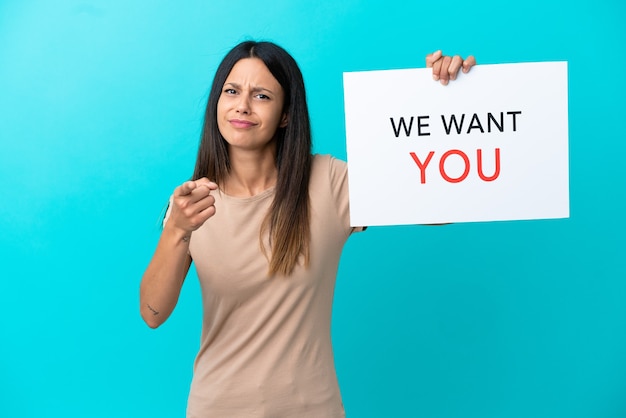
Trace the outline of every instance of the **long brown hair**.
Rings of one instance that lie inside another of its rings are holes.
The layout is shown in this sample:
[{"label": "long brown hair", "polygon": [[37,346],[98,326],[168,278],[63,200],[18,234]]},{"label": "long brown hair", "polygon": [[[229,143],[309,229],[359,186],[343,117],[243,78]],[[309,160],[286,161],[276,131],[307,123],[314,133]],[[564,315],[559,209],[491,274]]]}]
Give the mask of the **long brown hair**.
[{"label": "long brown hair", "polygon": [[216,72],[211,89],[206,109],[198,154],[193,179],[206,177],[222,185],[230,172],[230,162],[227,143],[219,131],[217,121],[217,104],[226,79],[234,66],[240,60],[246,58],[260,58],[284,90],[284,111],[288,116],[288,124],[276,131],[276,164],[278,173],[274,199],[260,230],[261,249],[267,257],[267,251],[262,240],[264,233],[269,229],[271,253],[269,257],[269,275],[290,275],[302,255],[305,267],[309,265],[310,250],[309,245],[310,237],[309,200],[308,188],[312,161],[311,150],[312,145],[310,122],[302,73],[292,56],[282,48],[271,42],[246,41],[234,47],[223,59]]}]

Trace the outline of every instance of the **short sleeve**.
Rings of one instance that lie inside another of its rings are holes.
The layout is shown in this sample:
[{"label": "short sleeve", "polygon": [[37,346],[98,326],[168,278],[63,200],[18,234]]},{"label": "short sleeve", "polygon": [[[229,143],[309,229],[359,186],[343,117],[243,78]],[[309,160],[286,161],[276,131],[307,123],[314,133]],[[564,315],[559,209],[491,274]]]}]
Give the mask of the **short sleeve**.
[{"label": "short sleeve", "polygon": [[345,223],[352,228],[351,232],[360,232],[365,230],[367,226],[352,226],[350,222],[349,192],[348,171],[347,163],[333,157],[329,157],[329,174],[332,194],[340,217],[345,220]]}]

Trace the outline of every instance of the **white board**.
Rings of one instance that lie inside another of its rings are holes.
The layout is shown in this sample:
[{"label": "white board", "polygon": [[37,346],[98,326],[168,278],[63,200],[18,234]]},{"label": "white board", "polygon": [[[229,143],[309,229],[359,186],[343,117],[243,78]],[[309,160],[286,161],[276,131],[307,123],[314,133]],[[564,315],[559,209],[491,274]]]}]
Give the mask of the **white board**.
[{"label": "white board", "polygon": [[351,221],[352,226],[364,226],[559,218],[569,217],[567,62],[477,65],[447,86],[433,81],[431,69],[390,70],[344,73],[344,90]]}]

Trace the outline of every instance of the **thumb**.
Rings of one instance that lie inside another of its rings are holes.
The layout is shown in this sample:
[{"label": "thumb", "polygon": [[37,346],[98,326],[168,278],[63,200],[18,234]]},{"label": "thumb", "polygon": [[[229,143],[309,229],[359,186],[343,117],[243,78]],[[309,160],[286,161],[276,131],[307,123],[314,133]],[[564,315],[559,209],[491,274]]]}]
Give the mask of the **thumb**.
[{"label": "thumb", "polygon": [[438,50],[430,54],[429,53],[426,57],[426,64],[427,68],[432,68],[433,64],[442,56],[442,50]]},{"label": "thumb", "polygon": [[218,185],[214,182],[210,181],[208,178],[204,177],[199,179],[195,180],[195,186],[197,187],[204,186],[210,189],[211,190],[216,190],[218,189]]}]

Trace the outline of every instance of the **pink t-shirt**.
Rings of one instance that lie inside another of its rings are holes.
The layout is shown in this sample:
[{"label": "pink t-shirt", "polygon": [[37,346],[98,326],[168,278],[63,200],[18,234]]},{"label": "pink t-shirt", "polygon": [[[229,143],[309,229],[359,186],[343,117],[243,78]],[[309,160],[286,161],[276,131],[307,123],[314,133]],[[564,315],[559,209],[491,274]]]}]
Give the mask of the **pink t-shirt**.
[{"label": "pink t-shirt", "polygon": [[187,417],[269,417],[328,418],[345,416],[335,371],[330,332],[332,300],[340,255],[345,242],[355,229],[350,227],[349,219],[347,167],[344,162],[328,156],[315,155],[313,161],[309,190],[311,225],[310,264],[308,270],[299,264],[290,277],[267,277],[268,261],[261,251],[259,239],[260,227],[274,196],[273,188],[249,198],[233,197],[214,191],[216,214],[192,235],[189,248],[201,284],[204,314],[200,349],[196,359],[187,412]]}]

